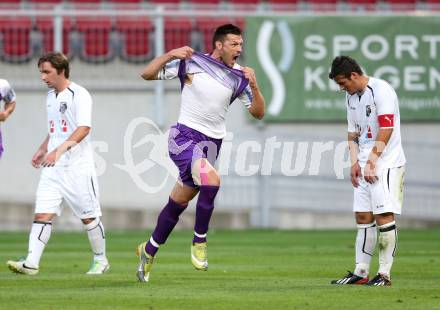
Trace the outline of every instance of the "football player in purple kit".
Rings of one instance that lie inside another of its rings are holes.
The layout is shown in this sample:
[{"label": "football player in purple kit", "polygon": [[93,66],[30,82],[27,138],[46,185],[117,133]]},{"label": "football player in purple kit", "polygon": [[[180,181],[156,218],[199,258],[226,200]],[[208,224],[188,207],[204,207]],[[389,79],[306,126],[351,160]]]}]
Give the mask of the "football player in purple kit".
[{"label": "football player in purple kit", "polygon": [[179,170],[179,178],[170,195],[168,202],[159,215],[156,226],[149,240],[138,246],[137,253],[140,258],[137,273],[138,281],[147,282],[154,259],[160,245],[164,244],[177,223],[180,215],[186,208],[191,200],[198,194],[193,240],[191,244],[191,261],[196,270],[208,270],[207,243],[207,232],[214,206],[214,200],[220,187],[220,177],[214,166],[221,147],[222,139],[226,136],[225,117],[231,103],[237,99],[248,108],[249,113],[256,119],[264,118],[265,102],[258,86],[254,70],[248,67],[242,67],[237,64],[237,59],[242,53],[243,41],[241,29],[230,23],[217,28],[213,37],[213,51],[209,54],[201,54],[186,46],[172,50],[152,60],[142,71],[142,78],[146,80],[166,80],[179,78],[181,85],[181,104],[178,122],[171,128],[169,140],[169,155]]}]

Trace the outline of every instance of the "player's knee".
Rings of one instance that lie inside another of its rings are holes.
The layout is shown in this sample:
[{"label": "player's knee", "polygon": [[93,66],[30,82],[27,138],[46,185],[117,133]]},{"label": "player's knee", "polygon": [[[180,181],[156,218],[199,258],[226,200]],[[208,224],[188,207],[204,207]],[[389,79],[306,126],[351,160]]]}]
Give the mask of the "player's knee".
[{"label": "player's knee", "polygon": [[384,225],[391,222],[395,220],[394,218],[394,214],[392,213],[384,213],[382,214],[376,214],[375,217],[376,221],[380,227],[380,225]]},{"label": "player's knee", "polygon": [[36,213],[34,217],[34,221],[38,221],[45,222],[52,221],[55,216],[55,214],[49,213]]},{"label": "player's knee", "polygon": [[91,223],[97,219],[95,218],[89,218],[85,219],[81,219],[82,223],[86,225],[90,224]]},{"label": "player's knee", "polygon": [[364,212],[356,212],[355,215],[357,224],[366,224],[373,223],[375,219],[372,213]]},{"label": "player's knee", "polygon": [[195,188],[187,186],[183,184],[176,183],[176,184],[172,191],[170,195],[170,198],[176,203],[182,206],[182,207],[186,207],[189,203],[194,197],[197,193],[199,191]]},{"label": "player's knee", "polygon": [[189,203],[192,198],[185,196],[177,195],[172,193],[171,192],[170,197],[175,203],[180,205],[185,208],[187,207]]}]

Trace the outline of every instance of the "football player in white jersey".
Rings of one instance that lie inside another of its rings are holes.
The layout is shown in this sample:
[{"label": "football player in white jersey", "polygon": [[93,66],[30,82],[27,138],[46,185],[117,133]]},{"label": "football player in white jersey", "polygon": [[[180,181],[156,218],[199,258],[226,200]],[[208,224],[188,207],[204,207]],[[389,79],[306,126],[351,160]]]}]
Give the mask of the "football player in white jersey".
[{"label": "football player in white jersey", "polygon": [[[400,116],[398,100],[395,90],[386,81],[364,75],[359,65],[353,58],[346,56],[339,56],[333,60],[329,77],[335,81],[346,94],[347,117],[348,123],[348,140],[351,163],[351,182],[354,188],[353,210],[355,214],[358,229],[355,248],[356,258],[355,270],[340,279],[332,281],[332,284],[365,284],[373,286],[391,286],[391,278],[390,273],[397,246],[397,230],[395,220],[395,215],[401,214],[405,165],[406,161],[401,142],[400,127]],[[377,275],[369,279],[370,262],[376,245],[377,235],[376,225],[379,231],[379,269]]]},{"label": "football player in white jersey", "polygon": [[160,245],[164,244],[177,223],[180,215],[195,196],[199,194],[196,206],[196,215],[193,239],[191,245],[191,261],[196,270],[208,270],[207,247],[207,232],[214,206],[214,201],[220,185],[220,178],[214,164],[220,150],[222,140],[226,134],[225,115],[230,105],[235,98],[244,105],[252,116],[258,119],[263,118],[265,102],[258,86],[254,71],[250,68],[239,66],[236,62],[242,51],[243,40],[241,30],[233,24],[227,24],[217,28],[213,37],[213,50],[210,55],[198,53],[188,46],[175,49],[151,61],[142,71],[142,78],[146,80],[169,79],[179,78],[181,82],[181,107],[178,123],[171,128],[169,140],[169,155],[179,169],[180,180],[176,184],[171,193],[168,202],[158,217],[157,224],[149,240],[139,245],[137,252],[140,258],[137,274],[139,281],[147,283],[154,258]]},{"label": "football player in white jersey", "polygon": [[[4,101],[4,109],[0,109],[0,122],[5,122],[10,115],[11,115],[15,108],[16,104],[16,97],[15,93],[13,89],[10,85],[7,80],[3,79],[0,79],[0,102]],[[1,128],[0,129],[0,159],[2,156],[2,154],[4,150],[3,148],[3,144]]]},{"label": "football player in white jersey", "polygon": [[69,80],[69,60],[61,53],[49,53],[39,58],[38,65],[42,80],[50,88],[46,101],[48,134],[32,158],[32,165],[36,168],[43,167],[36,195],[35,215],[29,238],[29,248],[26,260],[22,261],[8,261],[7,265],[14,272],[30,275],[35,275],[39,272],[40,259],[51,234],[53,219],[61,214],[61,202],[66,201],[74,213],[82,222],[87,233],[94,256],[92,264],[87,274],[93,275],[102,274],[110,268],[105,251],[105,237],[103,224],[100,219],[101,215],[99,200],[99,192],[94,163],[90,137],[92,112],[92,100],[88,90]]}]

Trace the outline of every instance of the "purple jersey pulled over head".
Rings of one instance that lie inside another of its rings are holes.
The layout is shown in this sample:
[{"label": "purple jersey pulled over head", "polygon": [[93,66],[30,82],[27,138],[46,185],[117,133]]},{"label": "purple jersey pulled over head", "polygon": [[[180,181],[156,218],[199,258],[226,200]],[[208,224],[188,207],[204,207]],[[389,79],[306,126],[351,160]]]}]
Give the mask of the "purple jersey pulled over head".
[{"label": "purple jersey pulled over head", "polygon": [[188,186],[195,188],[199,186],[195,184],[191,173],[192,163],[198,159],[202,158],[206,158],[213,167],[220,151],[222,139],[217,139],[211,138],[193,129],[182,124],[177,123],[177,124],[171,127],[168,142],[168,148],[170,157],[178,168],[179,172],[179,176],[182,183]]},{"label": "purple jersey pulled over head", "polygon": [[250,81],[245,78],[243,71],[229,67],[208,55],[203,54],[195,51],[191,58],[187,60],[180,60],[178,75],[181,83],[181,89],[183,89],[187,72],[191,72],[195,68],[200,68],[207,73],[225,87],[232,89],[233,93],[230,100],[231,104],[245,90]]}]

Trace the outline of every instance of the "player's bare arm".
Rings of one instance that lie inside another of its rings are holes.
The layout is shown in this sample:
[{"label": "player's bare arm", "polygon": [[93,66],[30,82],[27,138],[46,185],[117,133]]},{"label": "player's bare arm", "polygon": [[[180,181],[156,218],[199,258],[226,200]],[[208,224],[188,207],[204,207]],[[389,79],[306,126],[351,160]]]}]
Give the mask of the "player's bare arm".
[{"label": "player's bare arm", "polygon": [[365,168],[365,179],[368,183],[372,184],[378,180],[376,173],[376,164],[378,159],[381,155],[385,148],[393,132],[393,128],[380,128],[374,146],[368,158]]},{"label": "player's bare arm", "polygon": [[53,167],[58,159],[67,151],[82,141],[90,132],[91,128],[87,126],[80,126],[70,135],[68,139],[55,149],[46,156],[41,164],[44,167]]},{"label": "player's bare arm", "polygon": [[264,117],[265,111],[265,101],[263,95],[262,95],[257,82],[254,70],[252,68],[248,67],[243,67],[242,70],[245,76],[249,81],[249,85],[251,89],[253,97],[252,103],[249,109],[249,113],[255,118],[257,119],[261,119]]},{"label": "player's bare arm", "polygon": [[14,101],[12,101],[8,103],[5,103],[5,107],[4,111],[1,111],[0,114],[0,121],[6,121],[7,118],[11,115],[15,108],[16,104],[16,102]]},{"label": "player's bare arm", "polygon": [[49,135],[47,135],[45,139],[35,153],[32,158],[31,163],[34,168],[39,168],[44,159],[44,158],[47,153],[48,144],[49,140]]},{"label": "player's bare arm", "polygon": [[141,77],[146,80],[157,80],[159,71],[164,67],[166,63],[176,59],[187,59],[191,57],[194,51],[191,47],[186,46],[171,50],[165,54],[158,57],[152,60],[143,70],[141,74]]},{"label": "player's bare arm", "polygon": [[352,184],[354,187],[358,187],[359,183],[358,178],[363,176],[362,175],[362,174],[360,166],[358,160],[358,155],[359,151],[358,140],[359,136],[357,133],[353,132],[348,132],[348,137],[347,139],[348,141],[350,158],[351,162],[351,166],[350,175]]}]

